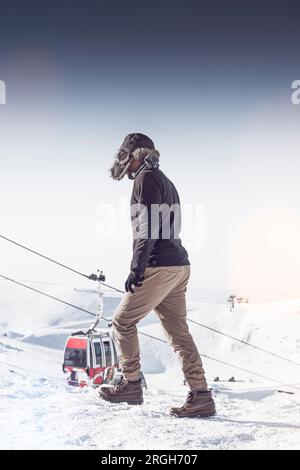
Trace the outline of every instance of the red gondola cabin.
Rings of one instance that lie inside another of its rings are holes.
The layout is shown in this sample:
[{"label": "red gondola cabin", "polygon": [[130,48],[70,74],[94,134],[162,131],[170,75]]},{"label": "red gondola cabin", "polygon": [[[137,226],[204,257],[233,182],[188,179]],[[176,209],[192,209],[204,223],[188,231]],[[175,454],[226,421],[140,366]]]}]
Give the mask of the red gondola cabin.
[{"label": "red gondola cabin", "polygon": [[81,332],[75,333],[67,339],[64,355],[63,371],[67,376],[67,383],[72,386],[83,387],[90,385],[96,387],[104,383],[113,384],[118,376],[118,359],[114,343],[108,332],[93,331],[87,334]]}]

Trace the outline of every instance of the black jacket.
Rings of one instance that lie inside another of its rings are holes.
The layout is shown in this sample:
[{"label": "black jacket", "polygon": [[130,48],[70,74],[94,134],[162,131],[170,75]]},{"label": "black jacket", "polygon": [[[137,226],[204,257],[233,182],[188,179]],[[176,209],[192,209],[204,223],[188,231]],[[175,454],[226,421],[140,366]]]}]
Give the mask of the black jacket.
[{"label": "black jacket", "polygon": [[180,198],[174,185],[159,168],[144,169],[135,179],[131,199],[131,215],[134,239],[133,242],[133,255],[131,265],[131,271],[139,275],[143,274],[146,267],[170,266],[180,266],[189,265],[188,255],[178,236],[181,228]]}]

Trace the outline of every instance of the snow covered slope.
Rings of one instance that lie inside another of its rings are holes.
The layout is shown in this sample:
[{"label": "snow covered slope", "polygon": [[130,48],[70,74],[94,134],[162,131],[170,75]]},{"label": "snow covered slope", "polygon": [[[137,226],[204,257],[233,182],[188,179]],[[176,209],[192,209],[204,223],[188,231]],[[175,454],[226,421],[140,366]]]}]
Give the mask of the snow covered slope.
[{"label": "snow covered slope", "polygon": [[[270,448],[300,448],[300,394],[277,393],[278,388],[290,390],[269,381],[204,358],[203,362],[210,383],[213,387],[218,409],[218,416],[210,420],[178,420],[168,415],[168,407],[184,402],[187,389],[182,382],[182,375],[175,356],[168,345],[140,336],[142,364],[148,384],[144,406],[111,405],[99,399],[94,390],[71,390],[66,388],[61,370],[62,351],[66,337],[74,329],[91,324],[91,316],[0,280],[0,387],[1,401],[0,448],[76,448],[121,449],[140,448],[147,449],[214,448],[223,449]],[[299,336],[300,300],[263,304],[240,305],[231,313],[225,304],[197,304],[188,299],[188,316],[192,319],[289,358],[300,363],[300,341]],[[284,382],[300,386],[299,367],[249,348],[190,322],[190,328],[201,353]],[[91,311],[96,311],[96,293],[92,290],[76,290],[59,286],[31,282],[32,286]],[[164,339],[162,330],[152,313],[141,323],[140,330]],[[106,294],[104,314],[109,319],[119,300],[115,295]],[[236,384],[224,381],[235,375]],[[218,383],[212,382],[215,375],[222,380]]]}]

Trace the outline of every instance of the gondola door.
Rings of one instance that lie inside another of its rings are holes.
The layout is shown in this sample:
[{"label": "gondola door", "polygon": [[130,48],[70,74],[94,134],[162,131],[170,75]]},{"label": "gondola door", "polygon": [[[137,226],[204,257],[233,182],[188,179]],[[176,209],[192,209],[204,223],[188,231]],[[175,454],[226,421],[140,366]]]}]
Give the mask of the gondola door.
[{"label": "gondola door", "polygon": [[104,369],[105,369],[104,352],[102,342],[100,338],[93,338],[91,342],[91,347],[93,358],[93,371],[92,375],[93,379],[93,384],[94,386],[98,386],[102,384],[103,383]]},{"label": "gondola door", "polygon": [[112,339],[109,337],[103,339],[103,345],[105,356],[105,375],[104,379],[105,383],[111,384],[114,383],[115,378],[117,370],[117,365],[118,361],[114,345]]}]

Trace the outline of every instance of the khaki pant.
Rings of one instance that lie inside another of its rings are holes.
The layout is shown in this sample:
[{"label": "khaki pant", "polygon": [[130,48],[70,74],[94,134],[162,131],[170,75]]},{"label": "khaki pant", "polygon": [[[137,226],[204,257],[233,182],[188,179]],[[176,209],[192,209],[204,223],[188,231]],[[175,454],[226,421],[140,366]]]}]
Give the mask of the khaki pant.
[{"label": "khaki pant", "polygon": [[185,378],[191,389],[207,389],[206,381],[201,359],[186,322],[186,302],[185,293],[190,274],[190,266],[173,266],[169,267],[146,268],[142,287],[134,287],[134,294],[130,293],[125,294],[113,317],[113,329],[123,374],[126,380],[138,380],[140,371],[140,355],[138,337],[136,325],[142,319],[152,310],[156,312],[170,344],[178,355]]}]

